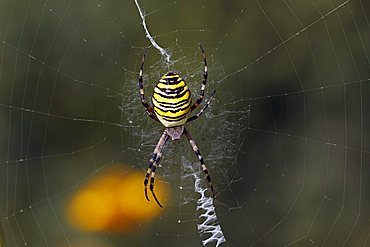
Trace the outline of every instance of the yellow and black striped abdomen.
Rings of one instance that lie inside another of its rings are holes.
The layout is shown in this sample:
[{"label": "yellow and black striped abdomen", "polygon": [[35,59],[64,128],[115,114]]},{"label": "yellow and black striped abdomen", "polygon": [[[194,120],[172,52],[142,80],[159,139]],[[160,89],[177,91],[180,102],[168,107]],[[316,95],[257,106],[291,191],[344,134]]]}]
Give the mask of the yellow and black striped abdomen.
[{"label": "yellow and black striped abdomen", "polygon": [[188,118],[190,112],[191,104],[191,94],[189,89],[185,81],[177,74],[172,72],[169,72],[162,76],[162,77],[157,84],[154,89],[152,100],[154,107],[154,111],[157,117],[162,124],[166,127],[170,127],[179,126],[185,124]]}]

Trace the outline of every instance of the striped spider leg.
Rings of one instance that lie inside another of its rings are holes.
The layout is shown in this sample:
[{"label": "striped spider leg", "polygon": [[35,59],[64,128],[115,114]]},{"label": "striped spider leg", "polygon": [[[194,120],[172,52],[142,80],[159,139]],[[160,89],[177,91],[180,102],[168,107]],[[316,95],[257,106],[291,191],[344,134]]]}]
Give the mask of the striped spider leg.
[{"label": "striped spider leg", "polygon": [[206,176],[206,178],[212,193],[213,198],[214,196],[214,191],[213,186],[211,182],[211,178],[209,174],[208,170],[206,166],[203,158],[198,147],[188,131],[187,131],[186,127],[184,130],[184,134],[185,134],[193,150],[197,156],[201,164],[202,168],[203,171]]},{"label": "striped spider leg", "polygon": [[144,94],[143,77],[143,70],[145,58],[148,49],[146,48],[143,55],[140,69],[139,74],[138,85],[140,98],[142,104],[146,110],[146,112],[152,119],[157,120],[158,120],[155,114],[154,113],[154,109],[146,102]]},{"label": "striped spider leg", "polygon": [[208,76],[208,70],[206,58],[205,52],[201,44],[199,44],[200,48],[202,52],[203,57],[204,65],[203,77],[202,84],[200,92],[199,97],[196,101],[191,107],[191,111],[192,111],[200,105],[203,99],[205,94],[205,90]]},{"label": "striped spider leg", "polygon": [[158,200],[154,192],[154,188],[155,172],[158,164],[162,155],[162,152],[165,145],[169,138],[169,135],[167,134],[167,130],[165,130],[159,140],[155,148],[152,156],[149,162],[148,168],[146,174],[144,182],[145,190],[145,196],[148,201],[149,201],[149,199],[147,193],[147,187],[149,180],[149,176],[150,178],[150,190],[155,200],[160,207],[162,207],[162,206]]}]

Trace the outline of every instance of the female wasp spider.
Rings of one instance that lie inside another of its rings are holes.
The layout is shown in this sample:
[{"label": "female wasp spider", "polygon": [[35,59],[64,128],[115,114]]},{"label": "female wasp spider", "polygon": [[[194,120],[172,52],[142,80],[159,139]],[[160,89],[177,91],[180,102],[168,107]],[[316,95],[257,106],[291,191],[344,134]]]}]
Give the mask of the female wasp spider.
[{"label": "female wasp spider", "polygon": [[138,81],[138,85],[141,102],[147,113],[151,118],[160,122],[166,127],[155,148],[149,163],[144,182],[144,190],[146,199],[149,201],[147,193],[147,186],[150,178],[150,190],[157,204],[162,207],[154,192],[154,179],[156,169],[162,155],[162,151],[170,136],[172,140],[178,140],[184,133],[187,138],[192,148],[199,160],[213,195],[214,195],[213,187],[211,183],[211,179],[198,147],[187,130],[184,126],[187,123],[196,119],[206,110],[213,98],[215,92],[214,90],[208,101],[202,109],[195,115],[190,117],[190,113],[198,107],[199,107],[204,97],[208,73],[206,57],[203,47],[199,45],[203,55],[204,67],[203,79],[199,97],[193,105],[190,91],[185,81],[175,72],[168,72],[162,76],[156,85],[152,97],[152,102],[154,107],[148,105],[144,97],[143,74],[144,61],[147,52],[147,48],[143,55]]}]

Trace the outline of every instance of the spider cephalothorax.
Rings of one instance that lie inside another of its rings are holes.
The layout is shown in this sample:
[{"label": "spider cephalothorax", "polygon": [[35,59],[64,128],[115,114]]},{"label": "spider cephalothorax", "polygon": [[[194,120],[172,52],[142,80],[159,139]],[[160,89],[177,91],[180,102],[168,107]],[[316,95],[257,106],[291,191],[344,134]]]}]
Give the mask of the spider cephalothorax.
[{"label": "spider cephalothorax", "polygon": [[199,106],[204,97],[205,90],[208,72],[205,53],[203,47],[200,45],[204,61],[204,69],[202,85],[199,97],[194,104],[192,104],[191,93],[185,81],[176,72],[168,72],[164,74],[155,86],[152,98],[153,107],[149,106],[145,99],[144,94],[143,79],[142,77],[143,73],[144,61],[147,50],[144,53],[139,74],[139,80],[138,84],[141,101],[148,114],[152,119],[160,121],[166,128],[163,133],[158,142],[149,163],[144,182],[146,199],[149,201],[147,193],[147,187],[150,177],[150,190],[154,198],[159,206],[162,207],[157,198],[154,192],[154,180],[156,168],[162,155],[163,148],[168,139],[176,140],[180,139],[183,134],[185,134],[193,150],[197,156],[202,166],[202,168],[213,194],[213,188],[209,174],[198,147],[184,126],[188,122],[192,121],[198,118],[208,106],[212,99],[215,92],[215,90],[206,104],[196,115],[189,117],[191,112]]}]

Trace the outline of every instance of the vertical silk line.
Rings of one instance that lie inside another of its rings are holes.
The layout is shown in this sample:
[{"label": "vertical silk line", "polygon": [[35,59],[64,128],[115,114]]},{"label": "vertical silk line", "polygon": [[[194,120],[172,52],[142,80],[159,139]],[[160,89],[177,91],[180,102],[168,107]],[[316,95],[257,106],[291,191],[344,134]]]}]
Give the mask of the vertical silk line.
[{"label": "vertical silk line", "polygon": [[151,35],[147,27],[145,19],[145,16],[142,11],[139,5],[137,0],[134,0],[134,1],[136,5],[140,16],[142,20],[142,25],[145,31],[146,35],[146,36],[154,47],[163,55],[168,63],[170,62],[170,55],[166,50],[159,46]]}]

